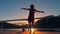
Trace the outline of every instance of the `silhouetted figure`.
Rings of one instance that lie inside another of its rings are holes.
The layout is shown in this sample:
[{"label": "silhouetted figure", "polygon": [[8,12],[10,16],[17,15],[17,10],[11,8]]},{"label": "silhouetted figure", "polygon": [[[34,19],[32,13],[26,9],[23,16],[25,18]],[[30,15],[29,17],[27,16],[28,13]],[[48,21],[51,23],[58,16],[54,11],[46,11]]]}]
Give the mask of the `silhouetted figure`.
[{"label": "silhouetted figure", "polygon": [[[45,13],[43,11],[39,11],[35,9],[33,3],[32,5],[31,3],[30,8],[22,8],[20,9],[29,10],[28,22],[28,23],[31,25],[29,26],[34,25],[34,16],[35,12]],[[30,26],[30,28],[31,28],[31,27]]]}]

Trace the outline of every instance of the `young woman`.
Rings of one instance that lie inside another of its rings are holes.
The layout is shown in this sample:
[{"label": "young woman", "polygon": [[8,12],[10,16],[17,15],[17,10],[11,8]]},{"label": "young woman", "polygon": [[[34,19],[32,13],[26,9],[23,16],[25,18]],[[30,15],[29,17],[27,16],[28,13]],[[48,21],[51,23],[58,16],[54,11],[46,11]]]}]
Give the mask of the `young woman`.
[{"label": "young woman", "polygon": [[22,8],[20,9],[29,10],[28,22],[30,25],[31,26],[32,25],[33,27],[34,23],[34,16],[35,12],[45,13],[43,12],[45,11],[39,11],[35,9],[33,3],[32,5],[31,3],[30,8]]}]

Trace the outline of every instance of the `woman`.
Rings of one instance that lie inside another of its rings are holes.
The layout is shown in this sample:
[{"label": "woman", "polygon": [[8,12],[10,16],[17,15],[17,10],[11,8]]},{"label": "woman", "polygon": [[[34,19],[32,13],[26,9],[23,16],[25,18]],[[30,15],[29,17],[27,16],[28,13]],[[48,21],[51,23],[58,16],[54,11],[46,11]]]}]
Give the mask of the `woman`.
[{"label": "woman", "polygon": [[31,3],[30,8],[22,8],[20,9],[29,10],[28,22],[30,25],[31,26],[32,25],[33,27],[34,23],[34,16],[35,12],[39,12],[44,13],[43,11],[39,11],[35,9],[33,3],[32,5]]}]

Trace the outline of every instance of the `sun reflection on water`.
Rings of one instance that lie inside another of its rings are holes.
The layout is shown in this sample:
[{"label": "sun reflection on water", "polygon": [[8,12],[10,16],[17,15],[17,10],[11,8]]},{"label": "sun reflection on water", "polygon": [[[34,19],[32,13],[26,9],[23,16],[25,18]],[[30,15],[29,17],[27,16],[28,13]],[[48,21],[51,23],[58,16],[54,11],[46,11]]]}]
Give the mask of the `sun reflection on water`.
[{"label": "sun reflection on water", "polygon": [[34,29],[31,29],[32,32],[34,32]]},{"label": "sun reflection on water", "polygon": [[31,30],[30,34],[35,34],[35,29],[33,28],[31,28]]}]

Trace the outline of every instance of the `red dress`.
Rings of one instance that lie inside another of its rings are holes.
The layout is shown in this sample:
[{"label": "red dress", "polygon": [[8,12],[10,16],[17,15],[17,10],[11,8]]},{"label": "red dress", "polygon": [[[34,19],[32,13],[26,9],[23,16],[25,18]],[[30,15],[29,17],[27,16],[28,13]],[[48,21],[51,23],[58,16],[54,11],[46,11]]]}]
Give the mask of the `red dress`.
[{"label": "red dress", "polygon": [[34,22],[34,16],[35,10],[34,9],[30,9],[30,10],[29,14],[28,19],[29,24],[30,22]]}]

